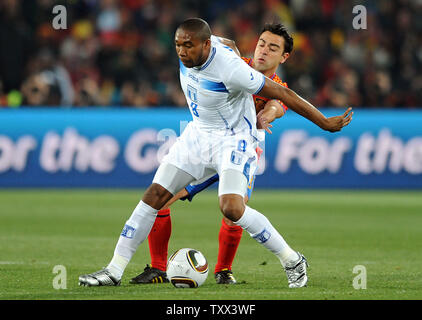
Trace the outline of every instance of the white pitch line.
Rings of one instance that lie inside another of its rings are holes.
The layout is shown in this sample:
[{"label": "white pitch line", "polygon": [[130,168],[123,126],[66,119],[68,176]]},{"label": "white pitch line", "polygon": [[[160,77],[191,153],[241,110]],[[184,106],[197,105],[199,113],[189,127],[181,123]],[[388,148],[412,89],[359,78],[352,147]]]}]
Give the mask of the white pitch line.
[{"label": "white pitch line", "polygon": [[24,264],[31,265],[35,264],[48,265],[52,263],[45,261],[23,262],[24,261],[0,261],[0,265],[26,265]]},{"label": "white pitch line", "polygon": [[24,262],[14,261],[0,261],[0,265],[9,265],[20,264],[24,264]]}]

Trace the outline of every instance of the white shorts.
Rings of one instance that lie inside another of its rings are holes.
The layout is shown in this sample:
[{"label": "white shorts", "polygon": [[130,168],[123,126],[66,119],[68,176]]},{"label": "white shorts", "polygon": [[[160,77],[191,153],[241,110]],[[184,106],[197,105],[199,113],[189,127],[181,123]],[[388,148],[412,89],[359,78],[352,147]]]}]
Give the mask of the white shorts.
[{"label": "white shorts", "polygon": [[[190,122],[175,143],[170,149],[168,154],[163,158],[162,163],[168,163],[184,171],[192,176],[197,180],[200,180],[207,176],[217,173],[221,176],[222,172],[226,170],[234,170],[243,174],[249,183],[256,170],[258,157],[256,152],[257,142],[255,138],[247,131],[233,135],[222,135],[198,129],[193,122]],[[245,194],[246,190],[240,191]]]}]

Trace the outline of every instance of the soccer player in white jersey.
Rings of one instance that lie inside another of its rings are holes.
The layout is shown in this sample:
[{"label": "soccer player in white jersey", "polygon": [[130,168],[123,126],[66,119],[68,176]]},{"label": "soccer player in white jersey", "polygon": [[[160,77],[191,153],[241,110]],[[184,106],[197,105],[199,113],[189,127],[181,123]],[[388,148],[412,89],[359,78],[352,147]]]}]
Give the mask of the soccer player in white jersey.
[{"label": "soccer player in white jersey", "polygon": [[224,216],[247,231],[255,240],[277,256],[285,270],[290,288],[307,286],[307,262],[304,256],[291,248],[263,214],[245,205],[244,198],[249,179],[255,170],[257,162],[256,146],[257,140],[256,116],[252,95],[257,93],[267,98],[281,100],[287,107],[308,119],[323,129],[332,132],[338,131],[350,123],[352,116],[351,107],[343,115],[327,118],[314,107],[291,90],[274,82],[243,62],[240,57],[211,37],[210,28],[204,20],[197,18],[185,20],[176,30],[175,37],[176,51],[180,60],[181,75],[180,82],[188,103],[193,119],[170,150],[159,167],[151,184],[127,221],[116,245],[113,257],[107,267],[99,271],[79,277],[79,284],[88,286],[119,285],[125,269],[138,247],[147,237],[155,220],[157,211],[180,190],[192,182],[213,173],[218,173],[220,178],[218,190],[220,208]]},{"label": "soccer player in white jersey", "polygon": [[[167,203],[164,208],[157,212],[157,216],[148,238],[148,245],[151,259],[142,272],[129,281],[133,284],[153,284],[168,283],[166,268],[168,256],[168,247],[172,231],[171,206],[177,200],[187,200],[192,201],[196,195],[218,181],[218,174],[213,174],[212,176],[191,184],[184,188]],[[253,58],[241,57],[246,63],[280,85],[287,86],[277,75],[276,71],[279,65],[285,63],[293,49],[293,39],[283,25],[278,23],[264,25],[255,49]],[[243,229],[223,216],[218,234],[218,248],[217,261],[214,268],[214,277],[217,284],[233,284],[237,283],[232,271],[232,265],[243,234]],[[263,134],[262,138],[265,138],[264,130],[271,134],[272,122],[285,114],[287,108],[280,100],[271,100],[257,95],[253,95],[257,117],[257,127]],[[241,55],[233,40],[218,37],[219,41],[233,49],[240,57]],[[248,202],[254,189],[255,177],[249,181],[245,202]],[[258,162],[261,161],[259,157],[264,150],[257,148]]]}]

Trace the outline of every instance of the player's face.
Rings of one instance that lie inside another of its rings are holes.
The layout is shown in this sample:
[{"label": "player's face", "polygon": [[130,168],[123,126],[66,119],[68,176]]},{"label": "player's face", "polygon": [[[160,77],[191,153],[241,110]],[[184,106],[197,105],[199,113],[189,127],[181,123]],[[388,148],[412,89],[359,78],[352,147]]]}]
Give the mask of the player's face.
[{"label": "player's face", "polygon": [[284,63],[289,56],[289,53],[284,53],[284,41],[285,41],[283,37],[272,33],[268,31],[264,31],[261,35],[259,39],[255,50],[254,57],[254,65],[255,69],[261,72],[277,68],[280,63]]},{"label": "player's face", "polygon": [[210,40],[208,39],[205,41],[197,38],[193,32],[186,31],[182,29],[177,29],[175,36],[175,45],[177,54],[183,65],[189,68],[202,65],[207,59],[210,47]]}]

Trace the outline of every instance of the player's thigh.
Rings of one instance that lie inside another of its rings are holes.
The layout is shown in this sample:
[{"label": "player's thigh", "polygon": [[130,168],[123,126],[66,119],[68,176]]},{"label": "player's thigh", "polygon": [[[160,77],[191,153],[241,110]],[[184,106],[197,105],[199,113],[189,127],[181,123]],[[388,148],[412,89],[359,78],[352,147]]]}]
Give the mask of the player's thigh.
[{"label": "player's thigh", "polygon": [[219,187],[219,200],[220,208],[222,212],[225,217],[232,221],[236,221],[240,219],[245,209],[244,197],[245,191],[247,187],[247,180],[245,176],[240,172],[232,169],[227,169],[222,172],[220,176]]},{"label": "player's thigh", "polygon": [[231,169],[225,169],[220,175],[218,190],[218,196],[220,197],[224,195],[233,194],[239,195],[243,199],[247,189],[248,181],[245,175],[239,171]]},{"label": "player's thigh", "polygon": [[189,183],[203,177],[206,168],[201,158],[201,146],[197,138],[198,133],[197,133],[192,125],[188,125],[182,134],[170,149],[167,155],[162,160],[162,164],[165,164],[173,166],[183,171],[193,177],[193,180],[189,181]]},{"label": "player's thigh", "polygon": [[184,188],[196,179],[192,175],[185,171],[169,163],[165,162],[159,166],[154,177],[153,182],[160,185],[167,190],[173,195],[177,194],[180,190]]},{"label": "player's thigh", "polygon": [[219,196],[231,193],[241,195],[243,197],[247,194],[248,186],[253,179],[254,174],[256,171],[258,157],[256,151],[256,145],[253,140],[247,137],[241,136],[225,142],[220,153],[217,169],[220,176],[219,189]]}]

